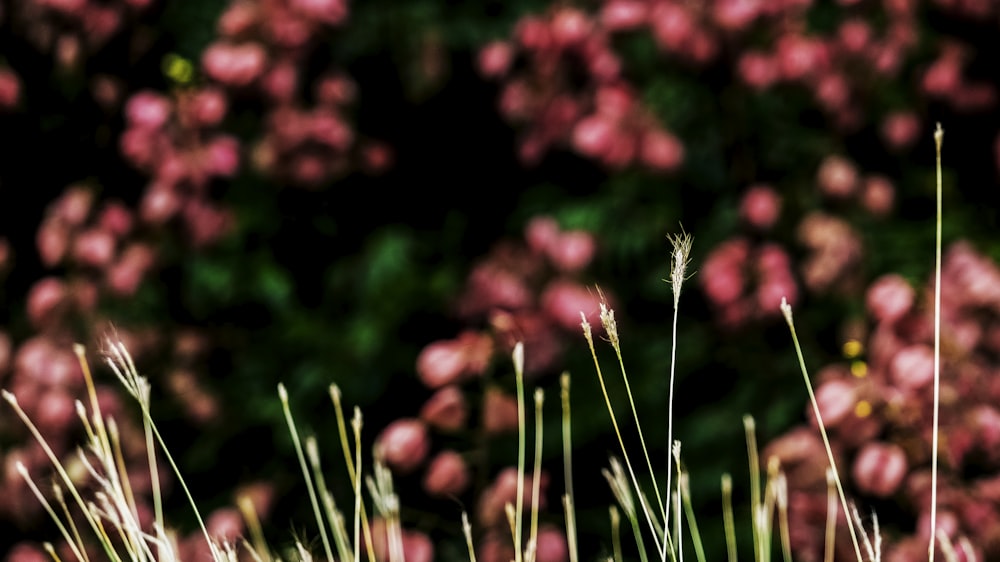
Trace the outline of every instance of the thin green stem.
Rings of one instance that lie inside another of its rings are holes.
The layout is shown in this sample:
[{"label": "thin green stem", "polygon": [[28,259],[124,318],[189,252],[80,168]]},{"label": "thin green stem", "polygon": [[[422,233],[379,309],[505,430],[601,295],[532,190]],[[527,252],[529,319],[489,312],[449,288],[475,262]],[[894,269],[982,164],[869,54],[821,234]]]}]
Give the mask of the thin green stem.
[{"label": "thin green stem", "polygon": [[[810,400],[813,412],[816,417],[824,445],[845,516],[849,513],[848,503],[845,495],[828,436],[805,363],[800,343],[795,330],[791,307],[783,297],[781,304],[781,309],[789,327],[803,378]],[[855,528],[848,518],[848,528],[858,562],[863,562],[860,546]]]},{"label": "thin green stem", "polygon": [[77,545],[78,536],[71,536],[70,532],[63,524],[61,519],[55,512],[45,497],[37,487],[31,478],[26,467],[20,460],[15,463],[15,469],[21,476],[28,486],[30,490],[56,525],[58,529],[65,539],[74,554],[80,561],[87,561],[88,559],[84,552]]},{"label": "thin green stem", "polygon": [[562,410],[563,451],[564,465],[564,478],[566,492],[564,498],[564,508],[566,520],[567,542],[570,562],[578,562],[578,546],[576,532],[575,509],[575,502],[573,494],[571,418],[570,405],[570,377],[568,372],[563,374],[560,378]]},{"label": "thin green stem", "polygon": [[[596,355],[591,327],[585,316],[581,312],[583,330],[594,363],[607,409],[622,452],[623,458],[630,476],[633,487],[636,491],[642,508],[653,536],[654,543],[660,552],[659,534],[652,520],[648,507],[643,499],[638,482],[633,469],[629,454],[624,442],[610,399],[601,367]],[[666,536],[666,527],[662,532]]]},{"label": "thin green stem", "polygon": [[518,341],[513,351],[513,359],[517,397],[518,433],[518,457],[516,494],[513,527],[513,537],[515,553],[515,562],[523,562],[522,529],[523,501],[526,452],[525,430],[524,377],[523,373],[524,355],[523,344]]},{"label": "thin green stem", "polygon": [[732,495],[732,477],[727,473],[721,477],[721,484],[723,507],[723,519],[727,548],[727,556],[728,562],[737,562],[738,555],[735,528],[735,519],[733,510]]},{"label": "thin green stem", "polygon": [[303,476],[305,480],[310,501],[319,530],[325,553],[328,560],[334,560],[330,543],[326,530],[326,526],[323,520],[319,502],[297,429],[290,408],[287,390],[283,384],[279,383],[278,390],[284,416],[292,438]]},{"label": "thin green stem", "polygon": [[541,461],[543,445],[543,431],[544,427],[542,417],[543,413],[544,391],[539,387],[534,393],[535,413],[535,440],[534,463],[532,481],[532,504],[529,541],[531,555],[528,562],[534,562],[537,549],[538,519],[540,496],[541,472]]},{"label": "thin green stem", "polygon": [[463,510],[462,513],[462,527],[469,555],[469,562],[476,562],[475,548],[474,547],[472,533],[472,529],[467,512]]},{"label": "thin green stem", "polygon": [[930,536],[928,550],[928,561],[934,562],[937,521],[937,495],[939,434],[940,378],[941,316],[942,247],[943,184],[941,154],[944,132],[939,122],[934,135],[936,151],[936,214],[935,267],[934,318],[934,373],[932,439],[931,476]]},{"label": "thin green stem", "polygon": [[679,486],[685,514],[691,534],[697,560],[700,562],[705,562],[706,558],[703,543],[697,523],[696,518],[691,499],[688,473],[684,472],[679,476]]}]

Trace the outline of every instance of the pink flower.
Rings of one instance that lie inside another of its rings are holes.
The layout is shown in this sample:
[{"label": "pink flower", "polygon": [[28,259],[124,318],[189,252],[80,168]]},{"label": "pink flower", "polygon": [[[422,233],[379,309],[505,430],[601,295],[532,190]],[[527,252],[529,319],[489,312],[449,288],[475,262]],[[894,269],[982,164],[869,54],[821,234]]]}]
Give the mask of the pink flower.
[{"label": "pink flower", "polygon": [[468,408],[464,395],[458,387],[450,385],[440,389],[432,395],[420,410],[420,418],[430,426],[440,431],[447,432],[457,431],[465,427],[468,414]]},{"label": "pink flower", "polygon": [[852,54],[860,54],[868,45],[871,40],[872,30],[870,26],[865,20],[858,18],[851,18],[842,22],[838,30],[838,39],[844,50]]},{"label": "pink flower", "polygon": [[771,186],[764,184],[755,184],[749,188],[743,196],[740,205],[740,216],[748,225],[761,230],[768,230],[776,223],[780,213],[782,200],[780,196]]},{"label": "pink flower", "polygon": [[776,82],[778,78],[778,68],[773,58],[762,52],[749,50],[743,53],[739,58],[737,66],[738,73],[743,82],[755,90],[766,90]]},{"label": "pink flower", "polygon": [[572,136],[572,145],[580,154],[590,157],[599,157],[609,150],[615,138],[616,126],[609,118],[598,115],[591,115],[580,120],[573,129]]},{"label": "pink flower", "polygon": [[20,80],[16,74],[8,68],[0,68],[0,110],[5,109],[10,109],[17,105],[20,99],[21,91],[21,84]]},{"label": "pink flower", "polygon": [[[853,414],[858,401],[857,387],[848,380],[840,379],[834,379],[821,383],[815,393],[816,400],[824,424],[828,427],[836,427]],[[815,418],[810,407],[810,419],[815,423]]]},{"label": "pink flower", "polygon": [[464,492],[470,482],[470,476],[467,464],[459,453],[447,449],[438,454],[430,463],[424,477],[423,484],[424,489],[429,495],[439,497],[456,496]]},{"label": "pink flower", "polygon": [[67,291],[65,283],[57,277],[46,277],[36,282],[29,291],[27,299],[27,316],[34,327],[42,328],[51,324],[60,316],[66,303]]},{"label": "pink flower", "polygon": [[196,126],[217,126],[224,118],[228,109],[228,102],[223,92],[219,89],[210,87],[197,91],[187,102],[186,110]]},{"label": "pink flower", "polygon": [[[480,524],[489,527],[502,523],[506,524],[505,505],[509,503],[514,503],[517,499],[517,486],[518,476],[517,469],[513,467],[507,467],[498,474],[492,484],[485,489],[480,496],[477,511]],[[533,480],[530,475],[525,475],[522,496],[525,508],[529,510],[532,506],[532,492]],[[546,504],[545,493],[548,486],[548,475],[543,472],[539,482],[540,494],[538,508],[544,508]]]},{"label": "pink flower", "polygon": [[568,548],[565,534],[559,529],[551,525],[543,525],[539,527],[536,545],[536,554],[535,559],[539,562],[566,562],[568,559]]},{"label": "pink flower", "polygon": [[722,243],[710,252],[699,274],[699,281],[706,295],[715,305],[720,306],[735,302],[742,295],[746,281],[743,271],[749,252],[749,244],[745,239],[735,238]]},{"label": "pink flower", "polygon": [[125,116],[129,126],[147,130],[156,130],[164,126],[170,118],[172,111],[172,105],[169,99],[159,93],[149,90],[143,90],[130,97],[125,106]]},{"label": "pink flower", "polygon": [[846,198],[854,193],[858,185],[858,174],[854,164],[844,157],[834,155],[826,157],[821,164],[817,174],[817,183],[821,191],[828,196],[839,198]]},{"label": "pink flower", "polygon": [[788,80],[799,80],[811,75],[816,75],[826,69],[828,60],[827,50],[825,46],[820,40],[805,36],[788,34],[780,38],[777,44],[777,62],[782,76]]},{"label": "pink flower", "polygon": [[94,192],[84,185],[76,184],[68,187],[50,208],[51,217],[63,221],[70,226],[80,226],[85,222],[91,211],[94,198]]},{"label": "pink flower", "polygon": [[238,140],[234,137],[227,135],[217,135],[210,140],[205,148],[205,166],[208,173],[221,177],[233,177],[239,169],[240,161],[240,149]]},{"label": "pink flower", "polygon": [[922,388],[932,381],[934,372],[934,359],[932,350],[928,346],[921,344],[915,344],[900,350],[893,358],[890,369],[890,374],[894,383],[900,387],[914,390]]},{"label": "pink flower", "polygon": [[712,14],[714,19],[720,28],[731,31],[740,31],[747,28],[758,17],[760,10],[760,0],[715,0],[712,9]]},{"label": "pink flower", "polygon": [[605,28],[611,31],[623,31],[637,28],[647,21],[648,13],[646,4],[638,0],[609,0],[603,4],[600,16],[601,22]]},{"label": "pink flower", "polygon": [[659,129],[652,129],[643,133],[640,138],[639,157],[642,162],[652,170],[660,172],[668,172],[676,170],[684,161],[685,151],[683,143],[675,136],[667,131]]},{"label": "pink flower", "polygon": [[457,339],[436,341],[425,347],[418,356],[416,370],[422,382],[430,388],[437,388],[454,383],[468,375],[480,374],[487,366],[492,355],[492,340],[486,335],[469,331],[461,333]]},{"label": "pink flower", "polygon": [[593,24],[587,14],[577,8],[567,7],[561,7],[553,14],[550,26],[552,39],[556,46],[564,49],[575,45],[583,41],[591,31]]},{"label": "pink flower", "polygon": [[261,89],[272,101],[289,104],[293,99],[299,86],[299,72],[294,63],[286,58],[282,58],[272,64],[261,80]]},{"label": "pink flower", "polygon": [[596,243],[593,235],[587,231],[579,230],[570,230],[562,233],[546,248],[549,259],[558,270],[567,273],[574,273],[580,271],[590,264],[596,251]]},{"label": "pink flower", "polygon": [[36,235],[36,245],[42,264],[48,267],[52,267],[60,262],[66,254],[69,244],[69,229],[62,221],[44,221],[40,227]]},{"label": "pink flower", "polygon": [[902,276],[895,274],[889,274],[881,277],[874,282],[868,290],[866,298],[866,305],[870,314],[879,322],[893,323],[900,319],[911,309],[915,296],[915,291]]},{"label": "pink flower", "polygon": [[887,497],[895,493],[900,487],[908,471],[909,467],[904,450],[898,445],[886,443],[869,443],[862,448],[855,459],[852,471],[853,480],[856,486],[862,491],[878,497]]},{"label": "pink flower", "polygon": [[308,19],[315,20],[328,25],[337,25],[345,22],[348,16],[348,9],[345,0],[290,0],[288,5]]},{"label": "pink flower", "polygon": [[123,237],[131,231],[133,224],[133,218],[132,211],[122,203],[117,201],[108,201],[103,207],[97,220],[98,227],[109,232],[117,238]]},{"label": "pink flower", "polygon": [[155,261],[155,253],[151,247],[142,243],[133,243],[122,251],[118,259],[111,267],[106,270],[105,283],[112,292],[120,296],[129,296],[134,295],[149,269],[151,269]]},{"label": "pink flower", "polygon": [[481,48],[478,57],[478,68],[480,73],[487,78],[499,78],[505,75],[508,71],[512,63],[514,54],[512,46],[508,43],[503,41],[494,41]]},{"label": "pink flower", "polygon": [[484,392],[482,405],[483,427],[488,434],[498,434],[516,431],[518,426],[517,402],[514,397],[495,387],[490,387]]},{"label": "pink flower", "polygon": [[815,85],[815,96],[818,102],[828,111],[835,111],[842,110],[849,101],[850,93],[850,87],[847,80],[842,74],[835,72],[829,72],[824,74],[820,77]]},{"label": "pink flower", "polygon": [[238,0],[230,3],[218,20],[217,28],[220,35],[229,38],[234,38],[251,30],[258,20],[259,15],[258,10],[258,4],[249,0]]},{"label": "pink flower", "polygon": [[524,236],[529,248],[535,252],[544,254],[548,252],[550,248],[558,242],[560,235],[560,227],[558,222],[553,218],[549,216],[536,216],[531,219],[526,226]]},{"label": "pink flower", "polygon": [[261,45],[254,43],[235,44],[222,42],[217,42],[208,46],[202,56],[202,65],[207,75],[213,79],[227,85],[239,87],[247,86],[261,76],[267,62],[267,54]]},{"label": "pink flower", "polygon": [[862,187],[861,200],[862,206],[873,215],[877,217],[883,217],[889,214],[893,209],[895,197],[895,188],[890,180],[883,176],[876,175],[866,178]]},{"label": "pink flower", "polygon": [[689,40],[695,25],[693,19],[689,12],[680,4],[661,2],[656,2],[653,7],[649,17],[654,38],[661,47],[670,50],[678,50]]},{"label": "pink flower", "polygon": [[884,119],[881,126],[881,132],[883,137],[890,148],[898,150],[912,146],[919,134],[921,125],[918,117],[913,112],[905,111],[898,111],[888,114]]},{"label": "pink flower", "polygon": [[596,292],[571,281],[555,280],[547,286],[541,297],[541,305],[544,312],[558,325],[567,331],[576,332],[580,330],[581,312],[594,324],[600,311],[601,296]]},{"label": "pink flower", "polygon": [[422,464],[428,453],[430,445],[429,438],[425,424],[421,420],[410,418],[403,418],[393,422],[380,433],[376,440],[375,448],[376,454],[385,464],[401,473],[409,473]]},{"label": "pink flower", "polygon": [[956,56],[942,56],[932,63],[925,72],[922,79],[922,88],[927,94],[937,97],[946,97],[956,92],[960,86],[962,81],[961,74],[960,62]]},{"label": "pink flower", "polygon": [[[399,539],[402,545],[403,559],[409,562],[432,562],[434,558],[434,547],[429,537],[423,533],[406,529],[401,529]],[[388,527],[383,518],[376,518],[371,521],[371,528],[375,558],[376,562],[386,562],[390,561]]]},{"label": "pink flower", "polygon": [[19,542],[8,552],[6,560],[9,562],[46,562],[51,560],[49,556],[40,546],[27,542]]},{"label": "pink flower", "polygon": [[212,512],[205,523],[210,536],[216,539],[228,540],[231,541],[237,539],[243,535],[245,531],[243,522],[243,518],[239,511],[234,508],[220,508]]},{"label": "pink flower", "polygon": [[515,29],[515,36],[517,40],[525,49],[538,51],[546,49],[550,47],[551,39],[549,26],[541,18],[534,16],[520,18]]},{"label": "pink flower", "polygon": [[111,262],[114,257],[116,249],[116,239],[109,231],[99,228],[92,228],[79,233],[74,241],[73,257],[81,264],[97,268],[103,267]]},{"label": "pink flower", "polygon": [[50,435],[58,435],[64,432],[74,424],[78,419],[75,406],[76,398],[64,389],[56,387],[47,390],[41,394],[36,404],[35,421],[43,433]]}]

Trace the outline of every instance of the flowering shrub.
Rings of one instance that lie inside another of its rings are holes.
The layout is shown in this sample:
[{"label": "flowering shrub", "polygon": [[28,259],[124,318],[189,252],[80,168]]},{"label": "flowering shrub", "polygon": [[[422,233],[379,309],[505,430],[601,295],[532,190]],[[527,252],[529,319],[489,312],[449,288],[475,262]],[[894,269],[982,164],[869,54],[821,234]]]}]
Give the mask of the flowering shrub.
[{"label": "flowering shrub", "polygon": [[[661,414],[671,353],[663,236],[680,224],[696,237],[690,305],[679,310],[677,423],[690,465],[712,467],[692,476],[693,499],[714,526],[716,468],[742,466],[739,428],[723,417],[768,408],[761,430],[787,468],[797,526],[792,543],[802,560],[817,554],[826,510],[814,434],[787,428],[801,420],[802,395],[771,391],[795,371],[785,353],[780,303],[786,299],[816,336],[803,341],[807,357],[833,365],[817,374],[818,393],[850,491],[882,512],[889,557],[912,558],[926,518],[928,303],[918,290],[929,273],[930,123],[940,120],[958,133],[946,173],[945,361],[942,529],[973,541],[980,557],[995,557],[994,418],[988,379],[993,341],[996,189],[1000,142],[995,126],[997,86],[987,61],[998,11],[987,1],[615,0],[570,4],[538,0],[470,6],[426,1],[242,0],[187,3],[150,0],[23,0],[0,7],[0,261],[5,303],[0,309],[0,385],[14,393],[62,462],[72,465],[79,434],[74,403],[87,389],[71,346],[114,328],[151,379],[169,438],[197,444],[179,453],[210,490],[208,527],[225,537],[246,534],[229,494],[238,486],[275,525],[308,507],[289,504],[299,486],[283,471],[295,455],[289,438],[272,436],[274,384],[285,380],[296,410],[318,410],[331,379],[370,413],[363,445],[383,456],[413,508],[403,514],[405,550],[415,558],[452,557],[461,543],[449,519],[421,515],[448,509],[456,496],[471,508],[480,559],[509,559],[504,503],[514,498],[507,447],[518,417],[505,363],[516,341],[525,343],[528,380],[547,388],[565,368],[584,379],[579,312],[598,313],[601,291],[626,320],[639,420]],[[0,519],[21,534],[0,537],[0,554],[17,561],[38,553],[43,515],[16,469],[18,460],[41,481],[49,469],[34,439],[0,412]],[[538,560],[566,559],[555,494],[561,477],[547,465],[539,480],[545,507],[537,547]],[[587,464],[603,466],[604,419],[584,415],[577,434]],[[606,495],[596,494],[579,519],[586,536],[604,537]],[[135,480],[136,510],[148,517],[156,484],[177,491],[173,475]],[[95,390],[103,411],[126,420],[121,393],[99,375]],[[123,455],[132,474],[146,460],[136,444],[142,429],[122,424]],[[188,520],[180,541],[187,557],[209,548]],[[600,407],[598,392],[582,392],[577,412]],[[666,428],[654,426],[649,441],[666,443]],[[316,432],[334,434],[333,422],[321,417]],[[610,550],[596,537],[587,547],[596,553]],[[390,528],[378,551],[393,549]]]}]

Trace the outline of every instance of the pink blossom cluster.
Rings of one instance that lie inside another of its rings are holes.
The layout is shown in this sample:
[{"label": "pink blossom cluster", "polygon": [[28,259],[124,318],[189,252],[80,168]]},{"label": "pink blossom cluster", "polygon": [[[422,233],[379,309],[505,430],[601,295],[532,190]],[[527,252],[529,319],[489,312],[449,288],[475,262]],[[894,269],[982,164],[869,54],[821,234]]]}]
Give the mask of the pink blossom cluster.
[{"label": "pink blossom cluster", "polygon": [[613,30],[604,20],[574,7],[557,6],[545,14],[524,16],[518,23],[511,39],[495,41],[484,46],[479,53],[479,70],[483,76],[503,82],[499,105],[501,114],[510,121],[524,127],[519,153],[524,163],[537,163],[552,147],[571,148],[582,156],[593,159],[612,169],[618,169],[637,164],[654,171],[665,172],[677,169],[684,160],[684,146],[641,102],[637,93],[623,75],[621,57],[612,48],[610,41]]},{"label": "pink blossom cluster", "polygon": [[766,27],[771,40],[769,46],[745,50],[738,58],[736,69],[742,81],[755,90],[763,91],[780,84],[794,84],[807,89],[818,107],[832,118],[833,123],[843,128],[854,129],[866,119],[865,108],[877,80],[893,80],[901,73],[905,59],[917,46],[915,3],[908,0],[884,2],[882,9],[886,24],[877,28],[873,27],[870,16],[854,15],[847,10],[834,33],[827,35],[806,31],[804,10],[812,3],[807,1],[773,14]]},{"label": "pink blossom cluster", "polygon": [[[583,230],[564,230],[553,218],[543,216],[532,219],[525,229],[525,244],[502,243],[474,267],[456,304],[457,316],[470,326],[453,338],[428,343],[416,360],[417,377],[433,392],[415,417],[404,417],[389,424],[376,439],[376,454],[398,473],[407,474],[423,468],[423,488],[431,497],[455,497],[466,492],[472,481],[468,455],[451,448],[435,450],[434,435],[457,437],[478,426],[486,437],[517,431],[517,403],[514,396],[496,384],[488,384],[479,399],[479,421],[470,420],[470,395],[465,383],[485,376],[497,364],[507,364],[515,342],[524,342],[526,375],[536,377],[554,369],[562,355],[564,339],[579,332],[582,311],[596,324],[601,296],[581,285],[578,279],[593,259],[597,248],[593,235]],[[510,544],[504,505],[515,498],[516,470],[510,467],[497,474],[490,485],[479,493],[476,523],[484,538],[479,543],[481,558],[493,561],[508,560]],[[555,528],[545,527],[539,536],[538,559],[559,562],[566,559],[566,538]],[[545,489],[547,476],[539,484]]]},{"label": "pink blossom cluster", "polygon": [[47,277],[38,281],[28,293],[27,318],[37,330],[64,324],[71,309],[78,314],[93,314],[102,296],[119,298],[132,296],[154,266],[157,258],[154,246],[137,235],[134,213],[119,201],[109,200],[97,204],[94,190],[83,184],[76,184],[68,187],[48,208],[36,234],[36,245],[41,263],[48,268],[65,268],[66,275]]},{"label": "pink blossom cluster", "polygon": [[[866,304],[869,320],[854,345],[862,344],[865,354],[851,353],[850,361],[826,366],[816,374],[816,397],[824,424],[829,432],[842,477],[856,501],[890,500],[909,516],[893,519],[894,527],[883,526],[882,535],[887,539],[886,560],[904,562],[926,558],[930,512],[930,476],[934,371],[933,314],[933,280],[919,296],[912,284],[897,274],[887,274],[875,280],[867,290]],[[977,549],[977,559],[991,559],[1000,554],[995,538],[1000,534],[1000,390],[996,376],[1000,354],[1000,266],[963,241],[949,247],[942,263],[942,304],[940,474],[938,497],[938,526],[954,542],[966,536]],[[769,444],[763,458],[778,457],[790,478],[792,520],[799,522],[792,538],[800,559],[820,559],[826,510],[825,455],[810,409],[811,428],[797,427]],[[844,535],[841,547],[851,548]]]},{"label": "pink blossom cluster", "polygon": [[227,179],[235,175],[240,165],[239,140],[217,130],[226,115],[229,102],[222,91],[210,87],[182,92],[173,98],[157,92],[146,90],[133,94],[124,105],[126,127],[119,140],[121,152],[131,164],[149,175],[150,179],[139,205],[138,217],[145,225],[160,226],[175,220],[182,224],[195,247],[210,245],[230,231],[233,221],[230,211],[214,201],[211,191],[212,180]]},{"label": "pink blossom cluster", "polygon": [[737,329],[753,321],[780,317],[780,305],[783,297],[790,303],[797,302],[799,289],[793,273],[791,261],[786,249],[774,242],[757,242],[745,237],[737,236],[724,241],[713,249],[706,258],[698,274],[700,286],[713,307],[719,324],[729,329]]},{"label": "pink blossom cluster", "polygon": [[887,177],[877,174],[862,175],[853,161],[841,155],[831,155],[824,158],[817,169],[816,186],[823,196],[837,203],[853,202],[873,217],[884,217],[892,213],[895,202],[895,186]]},{"label": "pink blossom cluster", "polygon": [[392,153],[380,141],[359,141],[350,119],[349,110],[357,95],[354,81],[335,68],[322,69],[317,77],[306,74],[307,56],[328,37],[328,32],[347,22],[348,10],[345,0],[233,0],[221,15],[217,27],[218,37],[202,52],[201,65],[205,75],[237,99],[256,99],[262,104],[264,131],[252,144],[250,160],[257,171],[283,183],[317,189],[357,167],[376,173],[391,165]]},{"label": "pink blossom cluster", "polygon": [[52,54],[59,66],[68,69],[79,69],[87,57],[105,46],[108,42],[151,8],[156,0],[26,0],[11,4],[9,14],[0,14],[0,19],[7,16],[13,24],[37,50]]},{"label": "pink blossom cluster", "polygon": [[[752,321],[778,317],[780,300],[784,296],[791,305],[799,300],[799,286],[814,294],[836,293],[845,296],[859,294],[862,288],[860,279],[863,250],[862,236],[853,225],[839,214],[819,210],[808,212],[795,225],[794,236],[804,252],[793,261],[788,251],[780,242],[769,240],[782,234],[776,228],[781,218],[783,196],[773,185],[755,182],[745,190],[739,202],[739,218],[747,233],[727,239],[711,250],[699,272],[700,285],[716,312],[717,321],[732,330]],[[815,187],[827,204],[839,210],[848,210],[852,205],[876,220],[891,215],[895,207],[896,188],[887,177],[877,174],[863,175],[853,161],[844,156],[830,155],[821,161],[816,172]]]}]

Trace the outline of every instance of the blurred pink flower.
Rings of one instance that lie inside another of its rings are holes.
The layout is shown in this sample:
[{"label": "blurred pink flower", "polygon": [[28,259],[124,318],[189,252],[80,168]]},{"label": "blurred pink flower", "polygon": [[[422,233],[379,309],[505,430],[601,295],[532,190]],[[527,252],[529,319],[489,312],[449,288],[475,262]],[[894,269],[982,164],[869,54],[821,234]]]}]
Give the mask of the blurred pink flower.
[{"label": "blurred pink flower", "polygon": [[430,388],[437,388],[457,382],[466,376],[481,374],[487,366],[493,353],[493,344],[489,335],[467,331],[460,334],[457,338],[450,340],[441,340],[431,343],[422,350],[417,359],[416,370],[422,382]]},{"label": "blurred pink flower", "polygon": [[876,442],[865,445],[860,451],[855,459],[852,471],[853,482],[862,491],[878,497],[887,497],[892,495],[900,488],[909,468],[905,453],[901,446],[893,444]]},{"label": "blurred pink flower", "polygon": [[425,424],[420,420],[412,418],[402,418],[391,423],[380,433],[376,440],[375,447],[376,455],[388,466],[401,473],[409,473],[422,464],[427,456],[430,447],[429,438]]},{"label": "blurred pink flower", "polygon": [[646,4],[639,0],[609,0],[602,5],[600,16],[601,22],[605,28],[611,31],[622,31],[634,29],[646,23],[648,15],[648,9]]},{"label": "blurred pink flower", "polygon": [[762,230],[768,230],[776,223],[780,215],[782,201],[780,195],[768,184],[754,184],[747,189],[741,200],[739,209],[741,218],[752,227]]},{"label": "blurred pink flower", "polygon": [[429,495],[439,497],[456,496],[464,492],[470,482],[470,476],[467,464],[459,453],[449,450],[444,450],[434,457],[429,464],[423,480],[423,488]]},{"label": "blurred pink flower", "polygon": [[667,131],[653,128],[642,133],[640,139],[639,158],[646,166],[655,171],[662,172],[668,172],[676,170],[684,161],[685,151],[683,143],[675,136]]},{"label": "blurred pink flower", "polygon": [[209,77],[226,85],[239,87],[248,85],[261,76],[267,62],[267,54],[264,48],[256,43],[246,43],[238,44],[223,42],[216,42],[208,46],[202,54],[202,65],[205,72]]},{"label": "blurred pink flower", "polygon": [[458,387],[450,385],[441,388],[430,397],[420,410],[420,418],[430,426],[440,431],[447,432],[454,432],[464,428],[467,420],[468,408],[464,394]]},{"label": "blurred pink flower", "polygon": [[164,126],[170,118],[173,110],[170,100],[162,94],[149,90],[143,90],[130,97],[125,106],[124,113],[129,126],[147,130],[156,130]]},{"label": "blurred pink flower", "polygon": [[572,281],[555,280],[546,287],[541,297],[541,306],[546,315],[566,331],[577,332],[580,328],[582,312],[592,323],[599,323],[601,296],[596,290],[589,289]]},{"label": "blurred pink flower", "polygon": [[895,274],[888,274],[879,278],[869,287],[866,298],[867,310],[878,322],[893,323],[903,317],[912,307],[916,292],[902,276]]},{"label": "blurred pink flower", "polygon": [[900,350],[894,357],[890,368],[890,372],[893,382],[900,387],[906,389],[919,389],[932,382],[934,370],[934,358],[932,350],[928,346],[921,344],[915,344]]},{"label": "blurred pink flower", "polygon": [[845,198],[853,195],[858,186],[858,171],[852,162],[844,157],[834,155],[826,157],[821,164],[817,174],[817,183],[821,191],[826,195],[837,198]]}]

